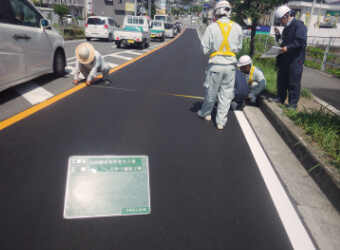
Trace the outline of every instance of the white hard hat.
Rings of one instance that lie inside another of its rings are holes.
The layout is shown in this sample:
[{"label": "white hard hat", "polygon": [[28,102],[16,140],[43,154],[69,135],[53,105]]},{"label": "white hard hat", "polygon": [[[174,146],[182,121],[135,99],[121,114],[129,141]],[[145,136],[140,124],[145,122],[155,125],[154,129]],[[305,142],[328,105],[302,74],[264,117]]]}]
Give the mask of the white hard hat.
[{"label": "white hard hat", "polygon": [[221,15],[229,15],[231,11],[231,7],[229,2],[227,1],[222,1],[218,2],[215,6],[214,10],[214,14]]},{"label": "white hard hat", "polygon": [[252,64],[252,60],[248,55],[244,55],[240,57],[237,65],[239,67],[250,65]]},{"label": "white hard hat", "polygon": [[284,5],[282,6],[281,6],[276,10],[275,15],[276,19],[280,19],[281,18],[286,14],[290,12],[291,12],[291,10],[288,6]]}]

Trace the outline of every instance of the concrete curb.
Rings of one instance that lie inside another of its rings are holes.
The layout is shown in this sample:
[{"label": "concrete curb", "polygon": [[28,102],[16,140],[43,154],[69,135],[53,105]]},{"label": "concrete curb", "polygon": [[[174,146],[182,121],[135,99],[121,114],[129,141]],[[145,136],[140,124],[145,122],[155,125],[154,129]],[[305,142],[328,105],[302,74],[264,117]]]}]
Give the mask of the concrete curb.
[{"label": "concrete curb", "polygon": [[[327,164],[322,164],[322,154],[316,148],[309,144],[308,137],[303,135],[302,129],[298,128],[288,117],[284,116],[281,108],[275,103],[263,97],[259,98],[259,106],[264,114],[282,138],[314,180],[333,205],[340,213],[340,175],[334,167]],[[308,171],[314,167],[314,170]]]}]

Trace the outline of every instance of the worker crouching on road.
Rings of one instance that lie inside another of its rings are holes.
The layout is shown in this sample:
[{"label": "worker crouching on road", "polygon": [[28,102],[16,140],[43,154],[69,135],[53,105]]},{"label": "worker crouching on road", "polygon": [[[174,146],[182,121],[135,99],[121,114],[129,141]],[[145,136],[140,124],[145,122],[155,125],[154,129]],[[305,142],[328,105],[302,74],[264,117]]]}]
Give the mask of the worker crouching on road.
[{"label": "worker crouching on road", "polygon": [[266,84],[266,81],[264,77],[263,73],[260,69],[253,65],[252,64],[252,60],[249,56],[245,55],[239,58],[238,66],[239,66],[242,73],[246,76],[247,80],[250,90],[250,92],[248,96],[251,103],[255,104],[258,96],[265,88]]},{"label": "worker crouching on road", "polygon": [[93,46],[89,43],[82,43],[76,48],[75,53],[77,59],[75,68],[74,73],[74,83],[75,85],[79,83],[79,76],[80,72],[85,78],[85,83],[88,87],[93,81],[94,76],[95,77],[97,72],[102,72],[104,82],[107,86],[112,81],[108,80],[108,75],[110,68],[107,62],[105,62],[101,54],[93,48]]},{"label": "worker crouching on road", "polygon": [[214,11],[216,22],[208,26],[203,36],[201,43],[202,50],[204,54],[210,54],[210,58],[208,62],[207,74],[204,85],[207,89],[206,95],[201,110],[198,111],[197,115],[205,120],[210,121],[211,119],[211,113],[217,97],[218,97],[218,103],[216,119],[216,124],[218,129],[223,129],[227,121],[227,116],[230,106],[231,101],[234,96],[235,75],[236,65],[237,64],[236,53],[242,49],[242,41],[243,37],[242,28],[236,23],[230,20],[231,8],[229,2],[225,1],[221,1],[216,4]]},{"label": "worker crouching on road", "polygon": [[277,41],[282,40],[280,51],[285,53],[277,55],[277,62],[278,72],[277,83],[278,97],[273,99],[273,100],[283,104],[287,97],[287,90],[288,92],[288,102],[290,108],[296,108],[300,97],[301,79],[305,57],[305,51],[307,39],[307,29],[303,22],[294,18],[295,17],[290,16],[291,10],[288,6],[282,6],[277,9],[275,14],[281,25],[285,26],[282,33],[282,36],[277,28],[275,28],[276,38]]}]

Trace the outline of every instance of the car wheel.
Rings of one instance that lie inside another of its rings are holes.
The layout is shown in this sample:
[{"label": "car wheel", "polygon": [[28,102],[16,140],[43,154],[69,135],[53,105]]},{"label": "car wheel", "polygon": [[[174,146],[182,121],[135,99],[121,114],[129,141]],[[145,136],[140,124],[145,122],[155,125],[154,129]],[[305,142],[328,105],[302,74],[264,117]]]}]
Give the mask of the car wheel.
[{"label": "car wheel", "polygon": [[86,40],[89,41],[92,39],[87,37]]},{"label": "car wheel", "polygon": [[112,42],[112,36],[110,32],[108,39],[108,42]]},{"label": "car wheel", "polygon": [[65,73],[65,57],[63,51],[60,49],[56,51],[54,58],[53,67],[53,71],[55,75],[59,77],[64,75]]},{"label": "car wheel", "polygon": [[139,46],[141,50],[142,48],[142,51],[145,47],[145,41],[142,41]]}]

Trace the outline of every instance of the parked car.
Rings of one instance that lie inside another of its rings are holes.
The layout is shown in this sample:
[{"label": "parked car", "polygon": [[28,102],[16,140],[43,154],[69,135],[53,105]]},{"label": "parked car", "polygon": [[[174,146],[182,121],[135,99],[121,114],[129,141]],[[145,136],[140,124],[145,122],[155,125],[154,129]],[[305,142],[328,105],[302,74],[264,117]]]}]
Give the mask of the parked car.
[{"label": "parked car", "polygon": [[63,76],[65,72],[66,61],[65,44],[63,37],[51,26],[49,20],[43,18],[43,16],[31,2],[27,0],[2,0],[0,3],[0,85],[0,91],[48,73],[54,72],[56,76]]},{"label": "parked car", "polygon": [[251,30],[243,30],[243,36],[246,37],[250,37],[251,35]]},{"label": "parked car", "polygon": [[171,23],[166,23],[164,24],[165,28],[165,37],[169,37],[171,38],[175,37],[176,33],[175,32],[174,25]]},{"label": "parked car", "polygon": [[150,24],[150,28],[151,28],[150,32],[151,40],[159,39],[160,42],[164,41],[165,37],[165,31],[164,22],[159,20],[152,20]]},{"label": "parked car", "polygon": [[71,25],[73,24],[73,19],[72,15],[66,15],[66,25],[70,26]]},{"label": "parked car", "polygon": [[117,48],[120,48],[122,44],[123,46],[137,45],[141,50],[149,46],[151,38],[150,37],[151,33],[150,32],[150,26],[149,19],[145,16],[131,16],[129,15],[124,17],[123,28],[115,32],[115,37],[114,37]]},{"label": "parked car", "polygon": [[109,17],[97,16],[92,16],[87,19],[87,23],[85,25],[85,34],[87,41],[91,40],[91,38],[106,39],[110,42],[113,40],[114,36],[114,31],[118,29],[119,27],[115,21],[115,20]]}]

